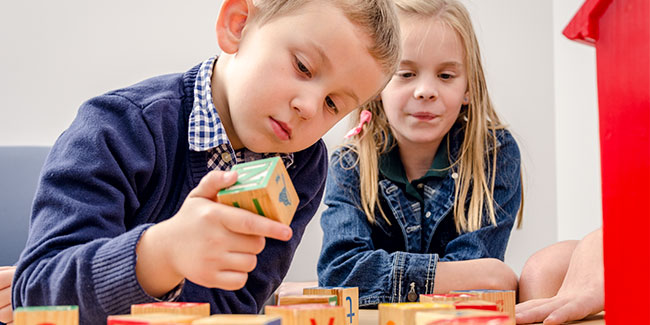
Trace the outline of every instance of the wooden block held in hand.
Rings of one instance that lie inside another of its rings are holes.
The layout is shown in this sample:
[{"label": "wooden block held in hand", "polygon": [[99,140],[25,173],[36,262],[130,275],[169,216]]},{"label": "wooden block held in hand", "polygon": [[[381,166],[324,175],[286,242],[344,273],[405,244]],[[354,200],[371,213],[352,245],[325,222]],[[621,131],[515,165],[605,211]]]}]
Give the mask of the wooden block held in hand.
[{"label": "wooden block held in hand", "polygon": [[358,291],[358,287],[315,287],[311,288],[303,288],[303,294],[308,295],[316,294],[320,295],[325,294],[333,294],[337,296],[338,300],[338,305],[344,307],[346,320],[345,319],[345,324],[358,325],[359,321]]},{"label": "wooden block held in hand", "polygon": [[299,305],[273,306],[265,306],[265,315],[280,316],[282,319],[282,325],[303,325],[307,324],[312,325],[335,325],[344,324],[344,308],[340,306],[333,306],[322,304],[303,304]]},{"label": "wooden block held in hand", "polygon": [[281,325],[281,317],[277,316],[263,315],[248,315],[240,314],[236,315],[232,314],[228,315],[223,314],[221,315],[213,315],[209,317],[196,320],[191,324],[206,325]]},{"label": "wooden block held in hand", "polygon": [[157,303],[136,304],[131,306],[131,314],[135,315],[140,314],[163,313],[181,314],[190,315],[197,315],[202,317],[206,317],[210,316],[210,305],[207,303],[185,302],[155,302]]},{"label": "wooden block held in hand", "polygon": [[415,313],[423,311],[451,310],[455,309],[452,304],[407,302],[405,303],[383,303],[378,305],[379,313],[379,325],[391,325],[414,324],[415,320]]},{"label": "wooden block held in hand", "polygon": [[339,305],[337,303],[338,300],[336,295],[330,294],[328,295],[294,295],[280,296],[279,299],[278,305],[286,305],[309,304],[325,304],[335,306]]},{"label": "wooden block held in hand", "polygon": [[18,325],[34,325],[45,324],[68,325],[79,325],[79,319],[78,306],[35,306],[33,307],[19,307],[14,310],[13,315],[13,324]]},{"label": "wooden block held in hand", "polygon": [[188,315],[165,313],[151,313],[149,314],[123,315],[112,315],[107,317],[107,325],[134,325],[157,324],[163,324],[167,325],[172,324],[190,324],[195,320],[202,318],[201,316],[195,315]]},{"label": "wooden block held in hand", "polygon": [[242,208],[285,224],[289,225],[298,206],[299,200],[290,178],[284,166],[283,160],[277,156],[250,162],[234,165],[232,171],[238,172],[238,179],[236,183],[225,189],[220,190],[217,195],[218,202]]}]

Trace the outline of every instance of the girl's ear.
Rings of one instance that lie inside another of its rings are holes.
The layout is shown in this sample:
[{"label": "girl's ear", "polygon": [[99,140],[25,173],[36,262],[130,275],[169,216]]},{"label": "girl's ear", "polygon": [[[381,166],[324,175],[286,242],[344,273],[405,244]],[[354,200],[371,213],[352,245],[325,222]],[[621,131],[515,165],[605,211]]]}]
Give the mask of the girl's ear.
[{"label": "girl's ear", "polygon": [[250,4],[248,0],[224,0],[217,19],[216,29],[218,44],[222,51],[229,54],[233,54],[237,52],[242,39],[243,31],[250,13]]},{"label": "girl's ear", "polygon": [[468,105],[469,103],[469,92],[467,92],[464,94],[463,101],[463,105]]}]

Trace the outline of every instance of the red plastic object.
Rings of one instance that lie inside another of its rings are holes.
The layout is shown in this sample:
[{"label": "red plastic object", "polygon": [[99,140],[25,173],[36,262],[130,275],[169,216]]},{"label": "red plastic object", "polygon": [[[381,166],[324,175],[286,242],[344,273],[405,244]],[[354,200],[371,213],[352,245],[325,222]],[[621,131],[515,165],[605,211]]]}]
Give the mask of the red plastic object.
[{"label": "red plastic object", "polygon": [[564,35],[573,40],[593,45],[596,49],[601,155],[605,280],[605,316],[607,324],[650,324],[650,119],[650,0],[587,0],[565,29]]}]

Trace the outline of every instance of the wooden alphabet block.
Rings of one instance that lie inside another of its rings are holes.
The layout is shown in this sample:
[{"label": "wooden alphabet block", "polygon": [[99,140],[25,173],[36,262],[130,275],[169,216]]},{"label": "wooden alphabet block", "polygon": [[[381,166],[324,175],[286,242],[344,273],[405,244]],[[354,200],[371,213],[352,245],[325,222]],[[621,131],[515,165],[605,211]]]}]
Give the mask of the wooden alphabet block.
[{"label": "wooden alphabet block", "polygon": [[206,317],[210,316],[210,307],[208,303],[182,302],[155,302],[157,303],[137,304],[131,306],[131,314],[135,315],[140,314],[162,313],[166,313],[190,315],[197,315],[202,317]]},{"label": "wooden alphabet block", "polygon": [[209,317],[196,320],[191,324],[206,325],[281,325],[281,317],[277,316],[263,315],[224,315],[213,315]]},{"label": "wooden alphabet block", "polygon": [[236,183],[229,187],[218,192],[217,197],[219,202],[244,209],[283,223],[289,225],[298,206],[299,200],[290,178],[284,166],[282,159],[278,157],[273,157],[235,165],[232,170],[238,172],[238,179]]},{"label": "wooden alphabet block", "polygon": [[299,305],[273,306],[265,306],[265,314],[272,316],[280,316],[282,319],[282,325],[339,325],[344,324],[344,308],[340,306],[333,306],[322,304],[303,304]]},{"label": "wooden alphabet block", "polygon": [[498,311],[507,313],[510,317],[514,319],[515,315],[515,309],[516,295],[514,290],[458,290],[456,291],[452,291],[449,293],[466,293],[477,294],[479,299],[496,303]]},{"label": "wooden alphabet block", "polygon": [[452,304],[407,302],[408,303],[383,303],[378,305],[379,313],[379,325],[391,325],[414,324],[415,318],[415,313],[423,311],[451,310],[455,309]]},{"label": "wooden alphabet block", "polygon": [[283,296],[279,297],[278,305],[285,305],[308,304],[326,304],[334,306],[338,306],[337,302],[338,300],[336,295],[330,295],[291,295]]},{"label": "wooden alphabet block", "polygon": [[498,311],[498,307],[496,303],[482,300],[470,300],[468,301],[461,301],[453,302],[454,307],[458,310],[467,309],[479,310]]},{"label": "wooden alphabet block", "polygon": [[79,319],[78,306],[35,306],[33,307],[17,307],[14,311],[13,316],[14,320],[13,321],[15,325],[36,325],[45,324],[68,325],[79,325]]},{"label": "wooden alphabet block", "polygon": [[107,317],[107,325],[137,325],[160,324],[170,325],[171,324],[190,324],[195,320],[202,318],[201,316],[195,315],[188,315],[164,313],[152,313],[148,314],[124,315],[112,315]]},{"label": "wooden alphabet block", "polygon": [[443,303],[461,301],[475,300],[479,299],[478,296],[479,295],[467,293],[449,293],[447,294],[420,294],[420,302],[436,302]]},{"label": "wooden alphabet block", "polygon": [[414,325],[459,325],[463,324],[472,325],[514,325],[514,320],[510,318],[506,313],[481,310],[442,310],[438,311],[416,312]]},{"label": "wooden alphabet block", "polygon": [[338,299],[338,305],[344,307],[346,320],[344,324],[359,325],[359,317],[358,294],[358,287],[314,287],[312,288],[304,288],[302,293],[306,295],[319,294],[335,294]]}]

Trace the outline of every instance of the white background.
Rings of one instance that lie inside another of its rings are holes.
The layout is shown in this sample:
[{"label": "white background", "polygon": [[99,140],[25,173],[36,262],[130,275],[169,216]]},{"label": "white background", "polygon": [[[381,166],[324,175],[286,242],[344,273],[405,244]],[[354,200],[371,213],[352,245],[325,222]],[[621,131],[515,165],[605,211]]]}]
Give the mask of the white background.
[{"label": "white background", "polygon": [[[582,4],[583,0],[464,0],[472,15],[480,42],[490,91],[498,111],[519,142],[524,164],[525,205],[523,229],[513,230],[505,261],[518,273],[528,256],[538,249],[559,240],[580,238],[601,225],[600,174],[594,49],[565,39],[561,32]],[[30,1],[1,1],[0,9],[0,146],[50,146],[73,119],[80,104],[91,97],[160,74],[185,71],[202,60],[219,52],[216,42],[214,27],[220,1],[116,0],[107,2],[74,0],[34,0]],[[322,233],[317,215],[308,228],[286,280],[316,280],[316,267]],[[330,149],[339,144],[348,126],[345,120],[324,137]]]}]

